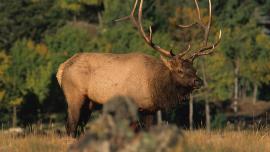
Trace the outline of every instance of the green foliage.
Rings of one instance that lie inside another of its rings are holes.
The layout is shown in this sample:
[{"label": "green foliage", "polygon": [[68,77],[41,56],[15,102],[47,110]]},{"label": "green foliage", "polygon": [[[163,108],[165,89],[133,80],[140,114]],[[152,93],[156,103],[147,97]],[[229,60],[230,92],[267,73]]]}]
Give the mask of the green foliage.
[{"label": "green foliage", "polygon": [[48,85],[50,83],[52,71],[52,63],[50,62],[48,62],[47,65],[41,65],[34,69],[33,69],[27,73],[26,78],[26,84],[28,91],[30,91],[35,94],[39,97],[39,101],[43,101],[46,97],[49,90]]},{"label": "green foliage", "polygon": [[211,128],[216,129],[224,129],[226,126],[227,122],[227,118],[225,114],[219,113],[221,114],[217,114],[214,118],[214,119],[211,123]]},{"label": "green foliage", "polygon": [[0,15],[1,19],[0,24],[0,49],[7,49],[7,52],[13,46],[16,41],[23,38],[27,38],[32,39],[35,41],[40,41],[44,33],[52,32],[57,28],[63,23],[63,19],[65,19],[65,12],[59,10],[56,6],[54,0],[30,1],[5,0],[1,2],[0,8],[1,10]]},{"label": "green foliage", "polygon": [[[209,100],[214,101],[223,101],[231,98],[232,95],[233,77],[234,79],[233,72],[230,65],[222,53],[218,52],[213,56],[209,57],[208,58],[207,56],[205,60],[199,62],[200,65],[204,64],[205,68],[206,77],[207,83],[207,88],[204,88],[206,92],[205,91],[205,96],[207,96]],[[201,67],[198,68],[202,71]]]},{"label": "green foliage", "polygon": [[10,59],[8,55],[3,51],[1,51],[0,54],[0,102],[2,101],[6,93],[6,91],[4,89],[4,82],[3,77],[6,70],[9,66],[10,62]]},{"label": "green foliage", "polygon": [[80,29],[75,27],[71,25],[66,25],[58,30],[55,34],[46,36],[46,43],[47,45],[49,50],[55,52],[53,53],[57,53],[63,51],[68,55],[72,55],[77,52],[81,52],[86,50],[89,42],[90,40],[91,42],[91,34],[90,36],[86,29]]},{"label": "green foliage", "polygon": [[109,26],[114,24],[113,21],[118,18],[126,16],[130,14],[131,7],[133,4],[133,2],[131,2],[128,0],[113,0],[115,1],[108,0],[104,0],[104,8],[103,17],[103,21]]},{"label": "green foliage", "polygon": [[61,8],[69,10],[76,12],[80,11],[80,10],[82,7],[82,5],[101,5],[99,4],[103,1],[101,0],[57,0],[57,6],[58,4]]},{"label": "green foliage", "polygon": [[267,2],[265,1],[250,1],[230,0],[226,1],[218,1],[217,5],[215,5],[215,9],[218,13],[217,21],[223,28],[223,33],[224,33],[220,47],[225,56],[231,66],[231,72],[236,68],[236,63],[239,62],[240,72],[237,76],[240,81],[246,83],[247,80],[250,83],[258,85],[265,84],[269,83],[269,61],[265,58],[269,58],[269,36],[264,34],[262,28],[259,24],[260,16],[266,10],[263,10],[264,6]]},{"label": "green foliage", "polygon": [[[102,19],[105,24],[101,29],[100,36],[95,40],[94,49],[101,50],[105,52],[124,53],[135,51],[143,52],[151,54],[156,54],[156,52],[146,44],[139,34],[138,30],[133,27],[131,21],[124,21],[117,23],[113,22],[113,20],[129,15],[131,10],[133,3],[125,0],[119,0],[113,1],[105,0],[104,3],[105,10],[103,14],[103,18]],[[166,33],[158,29],[154,34],[153,38],[154,42],[165,48],[171,46],[172,40],[170,36]],[[143,21],[147,27],[148,27],[152,24],[146,17]],[[146,32],[148,28],[146,28]]]},{"label": "green foliage", "polygon": [[102,5],[103,0],[56,0],[55,3],[56,6],[60,8],[62,11],[67,13],[70,20],[76,21],[78,20],[91,21],[95,23],[99,22],[98,15],[103,8]]},{"label": "green foliage", "polygon": [[[56,33],[51,35],[47,35],[45,38],[46,44],[52,55],[51,56],[51,60],[54,64],[54,66],[58,66],[62,62],[76,53],[81,52],[85,52],[91,50],[91,48],[92,44],[90,43],[94,36],[90,35],[90,33],[85,29],[76,27],[71,24],[69,24],[65,26],[59,29],[58,29]],[[54,70],[57,67],[53,67]]]},{"label": "green foliage", "polygon": [[4,81],[3,80],[6,92],[5,99],[11,105],[21,105],[23,98],[29,91],[33,91],[39,98],[41,103],[48,91],[48,87],[51,71],[51,64],[48,60],[48,52],[44,51],[40,45],[34,45],[33,41],[28,41],[25,39],[15,43],[14,47],[11,48],[11,60],[10,65],[7,69],[3,77]]},{"label": "green foliage", "polygon": [[57,1],[59,6],[64,9],[70,10],[76,12],[80,10],[81,8],[80,3],[79,5],[79,0],[59,0]]},{"label": "green foliage", "polygon": [[[48,100],[54,103],[62,100],[61,92],[55,79],[55,74],[59,64],[76,53],[92,51],[101,52],[124,53],[137,51],[157,56],[160,55],[146,44],[130,21],[125,21],[116,23],[112,20],[129,15],[133,4],[135,0],[30,0],[26,1],[10,0],[3,0],[0,5],[0,50],[6,50],[0,52],[0,108],[15,105],[19,105],[24,102],[26,94],[34,94],[41,104]],[[260,24],[262,17],[269,17],[270,1],[266,0],[243,1],[239,0],[214,0],[213,5],[213,24],[210,35],[211,42],[220,27],[223,32],[222,40],[214,56],[197,59],[196,66],[201,77],[204,70],[206,74],[207,88],[197,91],[204,101],[206,96],[210,101],[231,100],[233,93],[233,85],[235,62],[240,61],[240,71],[239,76],[240,88],[253,85],[263,86],[270,83],[270,38]],[[194,2],[186,0],[145,0],[143,11],[143,25],[147,34],[150,24],[153,30],[153,41],[165,49],[171,49],[176,53],[186,48],[187,44],[191,44],[191,50],[195,50],[201,46],[203,38],[203,30],[196,26],[189,29],[177,29],[176,24],[189,24],[196,21],[196,12]],[[202,19],[206,23],[208,0],[199,1],[201,9]],[[7,119],[4,115],[0,119]],[[250,89],[245,91],[250,94]],[[215,121],[219,122],[219,117]]]},{"label": "green foliage", "polygon": [[253,42],[249,42],[249,45],[245,45],[250,48],[246,48],[247,52],[249,52],[249,56],[245,58],[244,64],[245,64],[242,68],[243,77],[247,78],[248,79],[252,82],[260,86],[262,84],[269,84],[270,80],[270,65],[269,61],[270,53],[269,48],[270,50],[270,40],[269,36],[268,36],[263,33],[258,33],[254,39]]},{"label": "green foliage", "polygon": [[10,58],[4,51],[0,51],[0,81],[1,83],[1,78],[2,78],[6,70],[9,66],[10,62]]},{"label": "green foliage", "polygon": [[250,18],[253,13],[252,11],[255,11],[256,7],[259,7],[258,2],[254,1],[250,1],[234,0],[229,0],[225,1],[221,0],[218,0],[213,3],[214,5],[215,14],[218,14],[217,19],[219,21],[217,21],[219,25],[222,25],[222,27],[229,27],[231,28],[238,27],[245,24],[249,22]]}]

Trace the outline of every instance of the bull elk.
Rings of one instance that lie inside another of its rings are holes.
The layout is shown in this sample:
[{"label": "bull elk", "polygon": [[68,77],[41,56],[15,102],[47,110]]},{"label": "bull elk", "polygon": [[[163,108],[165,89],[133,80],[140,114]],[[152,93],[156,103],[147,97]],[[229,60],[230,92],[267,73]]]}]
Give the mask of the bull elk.
[{"label": "bull elk", "polygon": [[[160,59],[141,53],[113,54],[109,53],[78,53],[60,65],[57,74],[57,79],[65,95],[68,107],[67,134],[76,136],[78,125],[87,123],[93,108],[98,104],[103,104],[115,95],[127,96],[132,98],[141,111],[146,113],[146,116],[160,109],[167,109],[175,105],[194,90],[202,86],[202,81],[197,75],[193,63],[194,59],[200,56],[211,54],[219,43],[221,39],[221,30],[217,40],[214,44],[208,45],[208,38],[212,19],[211,0],[209,0],[209,21],[205,25],[202,21],[199,6],[197,0],[195,1],[198,19],[197,22],[189,25],[177,25],[181,28],[188,28],[195,25],[201,26],[204,31],[204,46],[192,51],[193,53],[188,53],[190,50],[190,44],[188,49],[176,55],[172,52],[157,45],[153,42],[152,33],[152,28],[149,26],[149,34],[145,33],[142,23],[142,14],[143,0],[140,1],[137,19],[134,15],[137,8],[138,0],[136,0],[130,15],[126,17],[121,18],[115,21],[130,20],[139,32],[141,36],[148,45],[160,53]],[[81,113],[83,108],[87,108],[88,112],[84,114]]]}]

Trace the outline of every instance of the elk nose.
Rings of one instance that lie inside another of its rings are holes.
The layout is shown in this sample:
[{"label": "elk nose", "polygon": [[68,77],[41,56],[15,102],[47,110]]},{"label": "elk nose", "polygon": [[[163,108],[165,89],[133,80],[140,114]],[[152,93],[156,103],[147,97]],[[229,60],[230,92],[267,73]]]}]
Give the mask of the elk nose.
[{"label": "elk nose", "polygon": [[198,78],[194,80],[194,85],[195,89],[197,89],[201,87],[202,85],[203,87],[203,81],[200,79]]}]

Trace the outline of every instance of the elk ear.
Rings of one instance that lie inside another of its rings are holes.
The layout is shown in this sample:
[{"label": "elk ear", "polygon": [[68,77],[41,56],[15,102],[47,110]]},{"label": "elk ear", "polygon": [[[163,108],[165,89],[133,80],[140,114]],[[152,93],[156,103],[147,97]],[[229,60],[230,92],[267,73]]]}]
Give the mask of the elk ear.
[{"label": "elk ear", "polygon": [[164,56],[160,55],[160,58],[162,62],[163,62],[165,66],[169,68],[171,71],[172,69],[172,67],[170,61],[167,60]]}]

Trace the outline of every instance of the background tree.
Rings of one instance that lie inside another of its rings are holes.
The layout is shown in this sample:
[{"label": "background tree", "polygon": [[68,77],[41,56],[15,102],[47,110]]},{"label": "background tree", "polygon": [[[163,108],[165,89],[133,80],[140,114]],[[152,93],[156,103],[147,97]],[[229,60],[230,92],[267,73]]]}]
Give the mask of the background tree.
[{"label": "background tree", "polygon": [[31,91],[37,96],[40,102],[44,99],[47,94],[48,90],[47,86],[49,82],[51,72],[51,64],[48,60],[48,54],[46,47],[39,45],[35,46],[32,41],[28,41],[25,39],[21,41],[17,41],[11,49],[11,57],[10,66],[6,70],[3,77],[3,81],[6,92],[4,98],[9,106],[13,107],[13,116],[12,123],[14,127],[17,125],[17,107],[21,105],[24,101],[24,97]]},{"label": "background tree", "polygon": [[[252,83],[253,89],[253,103],[256,103],[258,91],[258,87],[259,87],[263,84],[269,84],[270,79],[269,59],[270,40],[268,36],[261,32],[263,30],[258,30],[260,31],[255,34],[251,34],[255,37],[249,37],[251,38],[246,45],[247,57],[246,55],[245,65],[242,69],[243,77],[244,77],[249,80],[248,81]],[[254,27],[252,31],[256,31],[255,29]]]},{"label": "background tree", "polygon": [[54,66],[55,73],[57,69],[59,64],[65,61],[66,59],[79,52],[88,51],[92,50],[91,45],[92,38],[96,36],[92,33],[88,33],[90,32],[85,28],[77,27],[73,24],[68,24],[58,29],[55,34],[47,35],[45,37],[45,43],[51,55],[51,59],[50,60],[54,63],[55,67]]},{"label": "background tree", "polygon": [[57,0],[56,3],[57,7],[58,6],[72,16],[74,22],[76,22],[78,17],[80,19],[82,18],[87,21],[98,22],[99,17],[101,17],[100,14],[100,12],[103,8],[103,1],[105,0]]},{"label": "background tree", "polygon": [[[137,51],[153,55],[159,57],[157,53],[147,46],[134,27],[128,21],[115,24],[112,20],[128,15],[135,0],[31,0],[27,1],[5,0],[0,3],[0,13],[0,33],[0,122],[6,122],[11,119],[12,107],[17,107],[18,119],[23,125],[36,120],[37,110],[33,110],[27,117],[22,118],[24,112],[33,109],[40,109],[40,115],[44,120],[49,115],[55,113],[60,117],[64,114],[64,98],[56,80],[55,74],[60,63],[78,52],[102,52],[125,53]],[[238,101],[252,96],[255,102],[257,96],[260,100],[269,98],[269,49],[269,21],[270,0],[262,0],[246,1],[240,0],[214,0],[213,5],[213,20],[215,29],[211,29],[214,34],[220,27],[223,32],[222,41],[215,55],[197,60],[196,67],[199,71],[201,77],[205,76],[208,86],[194,93],[194,108],[202,104],[198,101],[205,102],[205,107],[211,103],[217,105],[217,101]],[[175,25],[193,23],[196,18],[194,1],[186,0],[146,0],[143,10],[143,24],[146,30],[150,24],[153,28],[154,42],[165,48],[171,49],[176,53],[186,49],[187,44],[191,43],[192,49],[200,47],[203,35],[202,31],[198,26],[190,29],[180,29]],[[199,1],[201,9],[202,16],[207,16],[208,0]],[[173,109],[169,116],[174,118],[172,122],[180,121],[180,112]],[[196,111],[194,117],[206,115]],[[211,42],[215,35],[210,35]],[[208,19],[203,17],[203,22]],[[193,124],[196,128],[197,121]]]},{"label": "background tree", "polygon": [[[234,1],[230,0],[225,2],[218,1],[215,6],[215,10],[219,13],[217,20],[217,22],[224,27],[224,31],[225,35],[222,42],[221,46],[221,50],[224,51],[225,57],[232,63],[234,74],[234,100],[233,104],[235,113],[238,111],[237,106],[239,99],[239,93],[240,83],[243,77],[241,70],[245,65],[246,56],[247,52],[246,45],[248,42],[252,42],[251,38],[254,38],[254,34],[259,32],[253,28],[249,28],[252,26],[257,26],[256,18],[258,18],[258,11],[261,5],[260,1],[238,1],[240,0]],[[252,14],[249,10],[253,10]]]},{"label": "background tree", "polygon": [[6,113],[4,113],[7,108],[7,104],[4,100],[4,97],[6,93],[6,90],[4,84],[4,78],[3,80],[4,74],[5,72],[8,67],[9,67],[10,63],[10,57],[3,51],[1,51],[0,54],[0,109],[3,109],[1,110],[0,111],[0,120],[7,121],[7,115],[4,114]]},{"label": "background tree", "polygon": [[1,9],[0,16],[2,18],[0,22],[0,48],[9,51],[9,50],[17,40],[24,38],[32,39],[37,42],[41,40],[44,34],[52,32],[64,23],[65,17],[65,12],[60,10],[55,4],[56,1],[52,0],[48,0],[36,1],[33,0],[25,1],[9,0],[5,0],[1,2],[0,9]]}]

